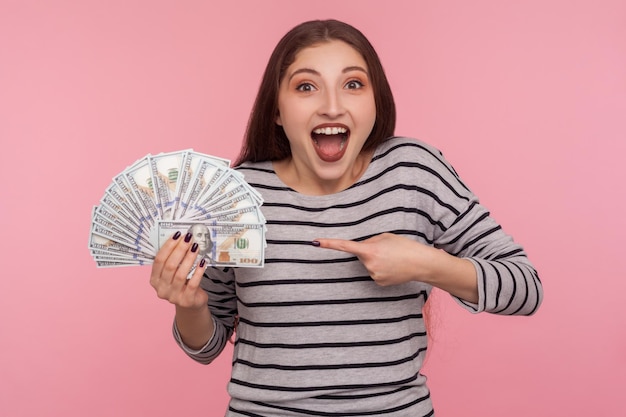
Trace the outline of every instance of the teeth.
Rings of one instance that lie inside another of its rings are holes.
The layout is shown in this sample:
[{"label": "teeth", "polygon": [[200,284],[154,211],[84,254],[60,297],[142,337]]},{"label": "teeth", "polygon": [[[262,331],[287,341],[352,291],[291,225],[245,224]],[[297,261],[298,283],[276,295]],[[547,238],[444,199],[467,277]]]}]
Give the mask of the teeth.
[{"label": "teeth", "polygon": [[314,130],[315,135],[316,134],[331,135],[343,134],[347,132],[347,129],[343,127],[327,127],[325,128],[318,128]]}]

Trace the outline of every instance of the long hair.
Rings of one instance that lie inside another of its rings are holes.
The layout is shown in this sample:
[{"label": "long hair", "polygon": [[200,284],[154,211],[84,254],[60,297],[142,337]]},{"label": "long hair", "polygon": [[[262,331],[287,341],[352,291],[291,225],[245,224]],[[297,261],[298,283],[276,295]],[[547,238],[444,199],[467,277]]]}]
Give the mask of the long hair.
[{"label": "long hair", "polygon": [[290,30],[279,42],[271,55],[265,70],[261,83],[248,123],[241,151],[234,165],[237,166],[247,161],[255,162],[280,160],[291,156],[290,145],[283,128],[275,123],[278,112],[278,95],[280,84],[288,68],[294,62],[298,52],[313,45],[336,40],[345,42],[361,54],[367,66],[375,100],[376,114],[375,124],[363,147],[363,151],[371,150],[394,134],[396,118],[395,104],[391,90],[378,55],[368,40],[359,30],[348,24],[335,20],[316,20],[303,23]]}]

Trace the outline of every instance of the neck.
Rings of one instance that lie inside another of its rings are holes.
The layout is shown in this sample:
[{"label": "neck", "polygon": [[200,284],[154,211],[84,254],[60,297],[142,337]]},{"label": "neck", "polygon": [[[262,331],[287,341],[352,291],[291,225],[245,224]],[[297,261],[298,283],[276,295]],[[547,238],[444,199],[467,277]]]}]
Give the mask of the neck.
[{"label": "neck", "polygon": [[288,186],[301,194],[317,196],[335,194],[348,188],[360,179],[368,167],[374,152],[375,151],[367,151],[360,154],[344,176],[336,180],[323,180],[314,176],[307,170],[300,170],[291,157],[278,161],[273,162],[274,169],[280,180]]}]

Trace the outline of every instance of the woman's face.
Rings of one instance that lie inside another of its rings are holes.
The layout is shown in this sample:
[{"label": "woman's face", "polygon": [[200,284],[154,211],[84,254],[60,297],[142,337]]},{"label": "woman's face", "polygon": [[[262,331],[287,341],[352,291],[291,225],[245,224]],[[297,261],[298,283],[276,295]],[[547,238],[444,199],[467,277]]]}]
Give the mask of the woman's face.
[{"label": "woman's face", "polygon": [[292,157],[288,162],[288,167],[301,188],[317,194],[337,192],[353,184],[361,174],[364,161],[361,150],[375,123],[376,113],[374,94],[369,78],[367,65],[358,51],[342,41],[330,41],[305,48],[300,51],[285,73],[279,87],[277,124],[282,125],[290,144]]}]

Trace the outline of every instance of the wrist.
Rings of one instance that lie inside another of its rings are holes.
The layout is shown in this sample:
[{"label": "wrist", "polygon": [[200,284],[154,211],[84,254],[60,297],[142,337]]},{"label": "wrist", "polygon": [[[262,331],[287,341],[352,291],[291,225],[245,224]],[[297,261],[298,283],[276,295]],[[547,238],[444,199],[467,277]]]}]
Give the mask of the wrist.
[{"label": "wrist", "polygon": [[476,269],[471,261],[467,259],[457,257],[442,250],[432,248],[428,257],[425,263],[423,282],[443,290],[457,297],[473,303],[478,302],[478,293]]},{"label": "wrist", "polygon": [[175,311],[176,317],[180,316],[182,317],[189,318],[200,317],[205,316],[208,312],[210,315],[207,304],[203,304],[199,306],[185,306],[175,305]]},{"label": "wrist", "polygon": [[214,323],[207,305],[198,308],[194,308],[176,306],[175,324],[180,336],[182,342],[188,347],[193,350],[201,349],[208,341],[211,337],[214,331]]}]

